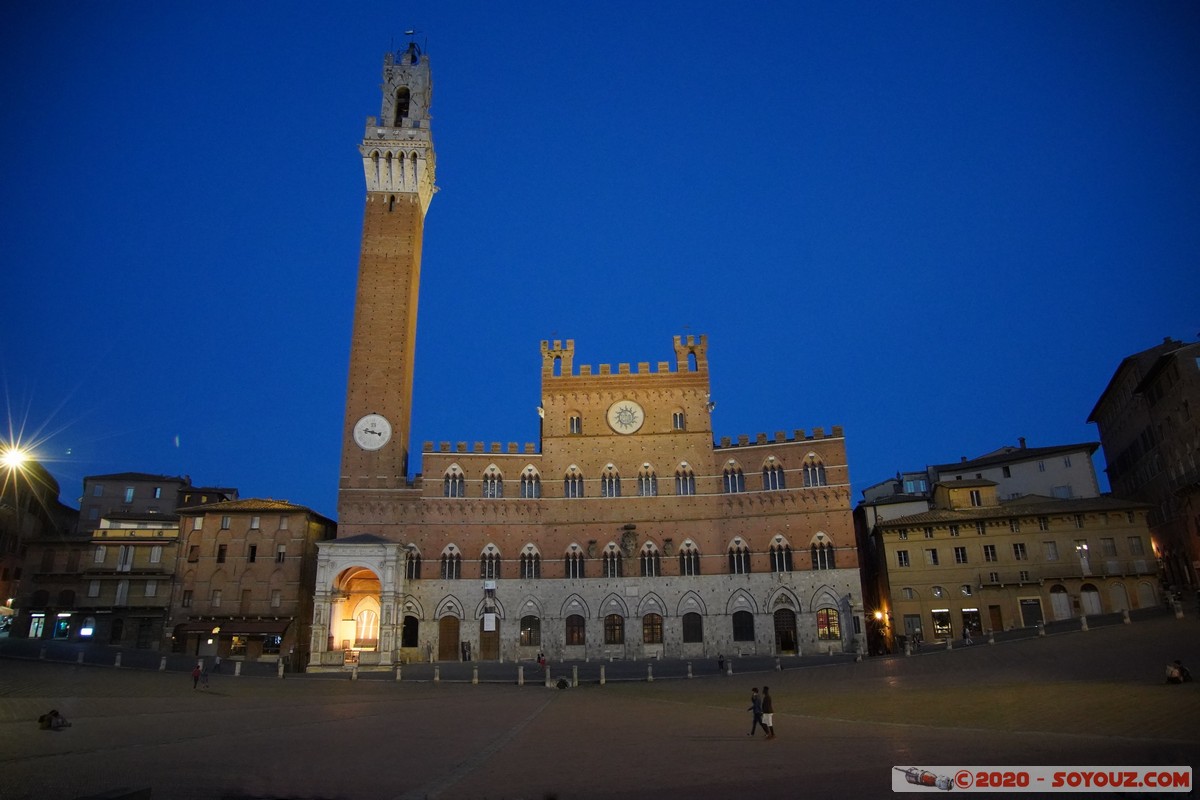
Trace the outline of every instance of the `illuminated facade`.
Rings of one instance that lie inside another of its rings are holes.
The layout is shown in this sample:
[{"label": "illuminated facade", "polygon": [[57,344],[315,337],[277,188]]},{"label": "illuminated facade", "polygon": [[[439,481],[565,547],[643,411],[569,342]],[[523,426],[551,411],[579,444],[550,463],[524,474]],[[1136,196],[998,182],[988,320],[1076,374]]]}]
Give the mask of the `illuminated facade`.
[{"label": "illuminated facade", "polygon": [[433,193],[435,160],[429,125],[431,86],[428,57],[412,47],[385,60],[381,116],[369,119],[361,149],[367,188],[343,441],[336,540],[319,543],[309,668],[336,668],[349,659],[367,667],[414,660],[557,658],[637,658],[852,651],[861,645],[861,593],[851,514],[844,438],[840,426],[713,439],[707,342],[704,336],[675,337],[669,360],[600,366],[576,364],[574,341],[542,341],[541,438],[538,443],[426,442],[421,451],[423,476],[408,477],[409,427],[423,223]]},{"label": "illuminated facade", "polygon": [[[1064,499],[1032,495],[999,501],[996,481],[965,478],[936,484],[925,509],[917,510],[911,498],[896,507],[908,512],[892,518],[884,506],[870,505],[872,528],[882,588],[879,592],[895,637],[919,637],[928,642],[962,637],[964,629],[976,636],[991,631],[1033,626],[1039,623],[1160,605],[1156,563],[1147,526],[1147,505],[1106,496]],[[903,639],[896,638],[888,647],[899,646]]]}]

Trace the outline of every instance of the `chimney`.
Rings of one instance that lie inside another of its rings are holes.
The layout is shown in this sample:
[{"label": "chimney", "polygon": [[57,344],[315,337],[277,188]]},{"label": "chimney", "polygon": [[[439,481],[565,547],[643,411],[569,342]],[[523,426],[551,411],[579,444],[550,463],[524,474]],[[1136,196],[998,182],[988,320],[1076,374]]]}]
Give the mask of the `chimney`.
[{"label": "chimney", "polygon": [[1019,443],[1020,449],[1026,449],[1026,441],[1025,437],[1019,437]]}]

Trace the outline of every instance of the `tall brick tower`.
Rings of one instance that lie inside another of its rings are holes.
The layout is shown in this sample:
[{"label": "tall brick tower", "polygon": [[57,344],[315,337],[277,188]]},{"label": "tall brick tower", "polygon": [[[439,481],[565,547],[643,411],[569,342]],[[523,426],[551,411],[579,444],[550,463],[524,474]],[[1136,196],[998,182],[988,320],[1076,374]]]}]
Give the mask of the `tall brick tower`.
[{"label": "tall brick tower", "polygon": [[381,117],[368,119],[361,148],[367,188],[351,349],[338,500],[339,523],[349,532],[378,522],[378,500],[405,486],[408,460],[418,298],[424,217],[435,189],[435,157],[430,129],[431,79],[428,57],[412,42],[405,51],[384,57]]}]

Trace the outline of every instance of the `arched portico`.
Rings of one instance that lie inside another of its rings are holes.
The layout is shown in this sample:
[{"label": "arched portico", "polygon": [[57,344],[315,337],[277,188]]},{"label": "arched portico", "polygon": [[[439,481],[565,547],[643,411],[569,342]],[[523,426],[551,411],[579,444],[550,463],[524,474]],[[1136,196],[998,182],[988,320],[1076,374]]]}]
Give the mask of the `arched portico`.
[{"label": "arched portico", "polygon": [[315,584],[310,668],[339,667],[347,663],[349,651],[362,666],[394,664],[396,650],[399,646],[403,619],[399,612],[404,592],[404,564],[406,553],[404,546],[368,533],[342,539],[318,542],[317,574]]}]

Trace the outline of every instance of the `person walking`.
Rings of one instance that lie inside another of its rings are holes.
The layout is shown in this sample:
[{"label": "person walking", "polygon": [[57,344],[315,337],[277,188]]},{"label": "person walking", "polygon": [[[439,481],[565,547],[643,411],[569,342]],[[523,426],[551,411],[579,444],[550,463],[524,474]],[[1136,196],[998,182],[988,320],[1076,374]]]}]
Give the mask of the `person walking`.
[{"label": "person walking", "polygon": [[767,733],[766,739],[770,740],[775,738],[773,722],[773,700],[769,694],[769,687],[763,686],[761,702],[762,704],[762,724]]},{"label": "person walking", "polygon": [[751,697],[751,705],[747,710],[753,712],[752,725],[751,730],[748,735],[755,736],[758,726],[762,725],[764,732],[769,734],[769,730],[763,723],[763,711],[762,700],[757,687],[753,687]]},{"label": "person walking", "polygon": [[192,670],[193,687],[195,690],[198,686],[201,675],[201,667],[197,663]]}]

